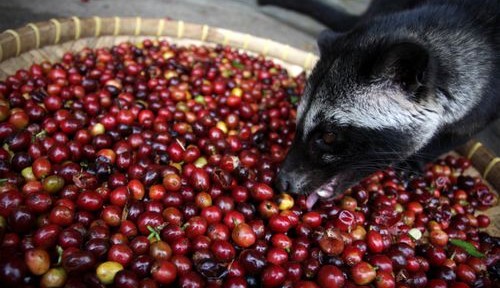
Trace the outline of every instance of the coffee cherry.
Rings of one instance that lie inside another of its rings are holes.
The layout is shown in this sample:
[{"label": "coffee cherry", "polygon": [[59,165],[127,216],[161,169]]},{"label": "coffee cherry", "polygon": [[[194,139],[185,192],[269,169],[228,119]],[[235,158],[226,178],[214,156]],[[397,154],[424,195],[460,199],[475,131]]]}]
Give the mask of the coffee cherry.
[{"label": "coffee cherry", "polygon": [[236,225],[232,232],[232,240],[239,246],[245,248],[252,246],[255,242],[256,240],[256,236],[254,232],[250,226],[248,224],[244,223],[239,223],[241,224]]},{"label": "coffee cherry", "polygon": [[294,201],[292,197],[289,194],[283,193],[281,194],[280,194],[276,202],[278,203],[278,206],[280,210],[287,210],[291,209],[294,205]]},{"label": "coffee cherry", "polygon": [[325,265],[320,268],[316,277],[317,277],[318,283],[321,287],[344,287],[345,279],[344,275],[340,269],[332,265]]},{"label": "coffee cherry", "polygon": [[234,248],[228,241],[220,240],[214,240],[211,245],[211,250],[215,257],[217,261],[226,263],[229,262],[235,258],[236,252]]},{"label": "coffee cherry", "polygon": [[260,272],[264,267],[266,264],[264,256],[260,253],[255,250],[248,249],[244,250],[240,253],[239,261],[240,263],[243,267],[245,271],[250,274],[256,274]]},{"label": "coffee cherry", "polygon": [[173,263],[166,261],[159,261],[152,265],[151,274],[154,280],[158,282],[159,283],[166,285],[170,284],[174,282],[177,276],[177,269]]},{"label": "coffee cherry", "polygon": [[286,273],[285,269],[280,266],[270,264],[272,265],[269,265],[265,268],[264,269],[262,273],[262,283],[264,287],[279,287],[285,281],[286,277]]},{"label": "coffee cherry", "polygon": [[95,256],[92,252],[84,251],[79,251],[77,250],[69,255],[62,257],[62,265],[65,271],[69,273],[79,273],[87,271],[93,269],[96,262]]},{"label": "coffee cherry", "polygon": [[466,283],[472,284],[476,279],[476,275],[475,272],[469,265],[465,264],[459,264],[456,270],[457,278]]},{"label": "coffee cherry", "polygon": [[318,243],[320,247],[323,252],[329,255],[340,255],[344,250],[344,242],[341,238],[337,237],[332,237],[327,235],[323,235],[319,240]]},{"label": "coffee cherry", "polygon": [[376,272],[374,268],[369,263],[365,262],[359,262],[358,264],[354,265],[351,269],[351,276],[354,282],[358,285],[366,285],[372,282],[376,277]]},{"label": "coffee cherry", "polygon": [[139,280],[137,276],[132,272],[128,270],[121,270],[120,272],[119,270],[115,276],[114,283],[116,287],[123,288],[128,288],[139,287]]},{"label": "coffee cherry", "polygon": [[314,195],[294,195],[273,189],[280,166],[294,140],[296,128],[297,103],[306,85],[306,73],[293,76],[280,65],[262,56],[251,55],[223,45],[209,47],[173,45],[166,41],[147,39],[137,44],[123,43],[107,48],[85,48],[75,53],[65,53],[59,63],[42,62],[20,70],[0,81],[0,190],[0,281],[4,286],[57,287],[159,287],[356,287],[493,287],[499,240],[486,232],[492,217],[476,214],[497,204],[498,196],[479,178],[468,175],[469,160],[451,155],[428,164],[421,176],[408,176],[389,168],[377,171],[331,199],[315,199]]},{"label": "coffee cherry", "polygon": [[27,266],[31,273],[35,275],[43,275],[49,270],[50,266],[50,255],[44,249],[34,248],[36,249],[31,249],[25,252],[24,260]]},{"label": "coffee cherry", "polygon": [[272,188],[265,184],[260,183],[256,183],[251,189],[251,194],[253,198],[259,201],[270,200],[273,196],[273,192]]},{"label": "coffee cherry", "polygon": [[67,278],[67,274],[63,268],[52,268],[46,272],[42,277],[40,281],[41,286],[44,287],[63,287],[66,282]]},{"label": "coffee cherry", "polygon": [[97,267],[96,274],[100,282],[106,285],[113,283],[115,276],[119,271],[123,270],[123,266],[119,263],[111,261],[107,261],[102,263]]},{"label": "coffee cherry", "polygon": [[445,246],[448,242],[448,237],[447,233],[441,230],[433,230],[435,231],[431,231],[430,234],[429,238],[431,243],[435,245],[441,246]]},{"label": "coffee cherry", "polygon": [[385,249],[384,244],[382,236],[379,232],[372,230],[371,230],[367,232],[366,237],[367,245],[371,252],[376,253],[380,253]]}]

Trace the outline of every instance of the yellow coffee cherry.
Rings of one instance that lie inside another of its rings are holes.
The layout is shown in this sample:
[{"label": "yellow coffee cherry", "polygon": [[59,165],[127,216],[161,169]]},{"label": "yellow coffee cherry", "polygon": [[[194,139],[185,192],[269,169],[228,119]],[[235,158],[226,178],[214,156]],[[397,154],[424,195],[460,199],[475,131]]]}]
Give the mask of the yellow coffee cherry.
[{"label": "yellow coffee cherry", "polygon": [[287,210],[291,209],[294,205],[294,201],[293,197],[286,193],[281,193],[278,197],[277,201],[278,205],[278,208],[281,210]]},{"label": "yellow coffee cherry", "polygon": [[108,261],[101,264],[97,267],[96,273],[98,278],[100,282],[107,285],[113,283],[116,273],[124,269],[122,265],[119,263],[112,261]]}]

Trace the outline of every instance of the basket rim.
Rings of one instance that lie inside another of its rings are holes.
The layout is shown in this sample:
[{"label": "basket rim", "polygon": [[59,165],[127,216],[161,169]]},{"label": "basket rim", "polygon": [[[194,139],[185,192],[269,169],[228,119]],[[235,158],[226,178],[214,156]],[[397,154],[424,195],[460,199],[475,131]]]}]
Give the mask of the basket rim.
[{"label": "basket rim", "polygon": [[0,33],[0,62],[20,55],[31,50],[53,45],[60,45],[66,42],[88,38],[98,38],[104,36],[133,36],[170,37],[180,39],[189,39],[212,43],[225,45],[270,57],[302,67],[306,72],[311,71],[319,58],[316,54],[269,39],[255,36],[247,33],[243,33],[228,29],[178,20],[162,18],[136,17],[101,17],[97,16],[82,18],[73,16],[68,18],[55,18],[45,21],[30,23],[16,29],[8,29]]}]

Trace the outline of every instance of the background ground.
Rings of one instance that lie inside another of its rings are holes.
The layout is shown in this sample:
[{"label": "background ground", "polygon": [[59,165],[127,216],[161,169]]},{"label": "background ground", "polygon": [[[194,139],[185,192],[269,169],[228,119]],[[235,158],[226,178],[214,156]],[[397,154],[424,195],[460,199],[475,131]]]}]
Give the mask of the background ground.
[{"label": "background ground", "polygon": [[[311,19],[296,13],[273,7],[260,7],[256,5],[256,0],[91,0],[87,2],[78,0],[0,0],[0,31],[11,28],[16,28],[31,22],[43,21],[55,17],[61,17],[78,16],[83,17],[96,16],[125,16],[166,17],[226,28],[278,41],[308,51],[316,51],[315,36],[325,27]],[[494,125],[482,133],[477,137],[500,156],[500,120]],[[361,13],[366,7],[369,0],[325,0],[352,13]]]}]

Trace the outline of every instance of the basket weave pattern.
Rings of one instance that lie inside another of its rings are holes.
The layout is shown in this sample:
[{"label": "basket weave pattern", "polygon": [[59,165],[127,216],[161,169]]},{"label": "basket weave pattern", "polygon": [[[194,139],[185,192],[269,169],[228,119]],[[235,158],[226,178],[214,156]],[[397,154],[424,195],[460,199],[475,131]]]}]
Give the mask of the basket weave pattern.
[{"label": "basket weave pattern", "polygon": [[[80,19],[76,17],[65,19],[52,19],[46,22],[36,23],[31,23],[22,28],[15,30],[8,30],[0,34],[0,62],[0,80],[16,70],[37,61],[46,60],[53,61],[60,58],[65,51],[77,51],[85,46],[92,47],[110,46],[125,41],[134,41],[149,37],[166,38],[173,42],[209,43],[227,45],[280,60],[292,68],[292,74],[303,70],[310,71],[317,60],[317,56],[289,46],[274,41],[236,32],[230,30],[202,25],[164,19],[134,18],[103,18],[97,17]],[[20,62],[20,57],[24,62]]]}]

